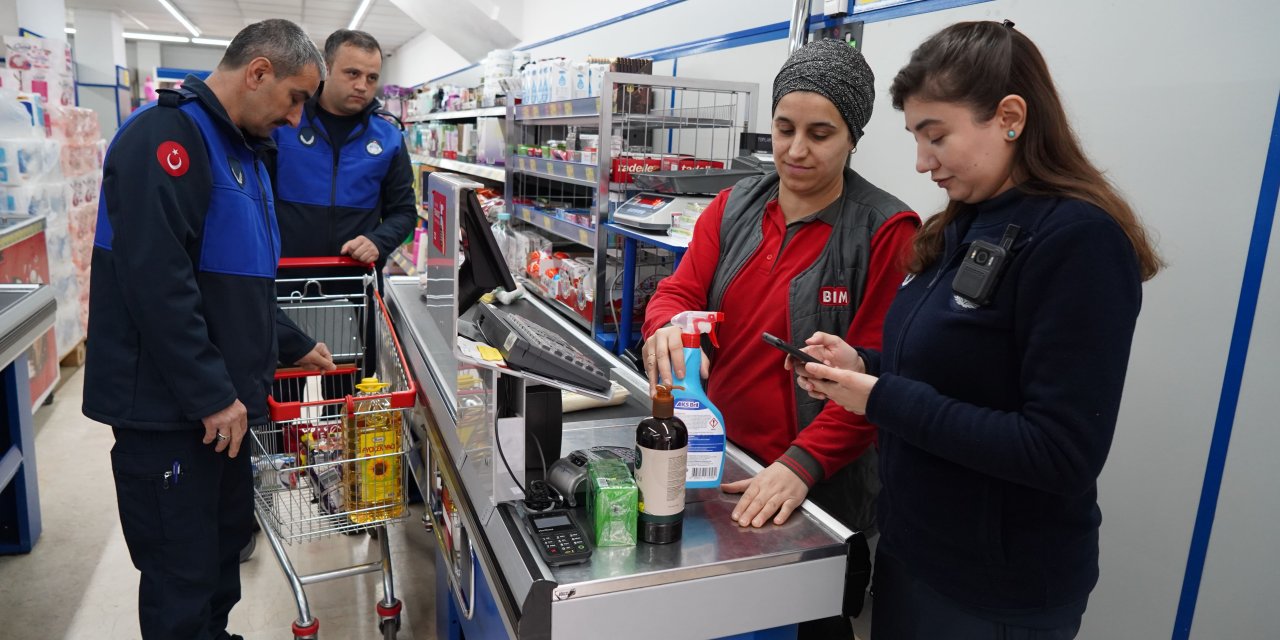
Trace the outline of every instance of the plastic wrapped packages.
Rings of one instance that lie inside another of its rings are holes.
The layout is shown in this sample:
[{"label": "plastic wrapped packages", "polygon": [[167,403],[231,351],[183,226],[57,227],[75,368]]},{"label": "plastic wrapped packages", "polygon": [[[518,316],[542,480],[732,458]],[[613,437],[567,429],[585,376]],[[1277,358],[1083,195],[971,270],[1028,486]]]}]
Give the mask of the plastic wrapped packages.
[{"label": "plastic wrapped packages", "polygon": [[592,460],[588,465],[587,512],[596,546],[635,546],[637,539],[638,499],[639,492],[632,475],[625,463],[618,459]]}]

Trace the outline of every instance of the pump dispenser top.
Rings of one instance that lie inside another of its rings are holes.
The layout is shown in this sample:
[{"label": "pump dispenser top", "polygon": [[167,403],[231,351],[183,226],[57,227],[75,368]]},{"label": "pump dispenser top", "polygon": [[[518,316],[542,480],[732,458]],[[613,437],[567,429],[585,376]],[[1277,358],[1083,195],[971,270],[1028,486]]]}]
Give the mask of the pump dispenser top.
[{"label": "pump dispenser top", "polygon": [[670,418],[674,417],[674,405],[675,399],[671,392],[675,389],[683,390],[685,387],[677,386],[657,385],[657,390],[652,399],[652,417],[660,419]]}]

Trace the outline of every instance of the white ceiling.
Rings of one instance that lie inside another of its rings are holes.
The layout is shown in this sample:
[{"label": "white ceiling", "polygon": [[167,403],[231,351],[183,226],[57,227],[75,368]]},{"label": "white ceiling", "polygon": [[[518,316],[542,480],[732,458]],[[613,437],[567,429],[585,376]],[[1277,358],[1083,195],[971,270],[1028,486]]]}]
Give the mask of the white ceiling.
[{"label": "white ceiling", "polygon": [[[170,0],[202,33],[202,37],[231,39],[243,26],[268,18],[284,18],[299,23],[321,47],[326,37],[335,30],[347,27],[361,0]],[[189,32],[155,0],[66,0],[69,26],[74,26],[75,9],[115,11],[121,15],[124,30],[172,34],[190,36]],[[378,39],[385,52],[392,52],[424,30],[421,26],[387,0],[374,0],[359,28]]]}]

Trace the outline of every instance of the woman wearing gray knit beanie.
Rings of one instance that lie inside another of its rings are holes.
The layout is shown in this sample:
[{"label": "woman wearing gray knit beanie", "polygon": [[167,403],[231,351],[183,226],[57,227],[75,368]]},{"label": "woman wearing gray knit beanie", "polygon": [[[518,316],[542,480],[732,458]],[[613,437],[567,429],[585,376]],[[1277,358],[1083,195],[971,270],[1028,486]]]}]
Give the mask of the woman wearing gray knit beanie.
[{"label": "woman wearing gray knit beanie", "polygon": [[[731,514],[741,527],[779,526],[809,497],[856,531],[872,528],[877,481],[873,427],[859,416],[814,400],[797,388],[786,357],[760,340],[766,332],[798,345],[818,330],[844,337],[852,344],[880,346],[883,317],[904,275],[901,259],[920,222],[908,205],[869,183],[848,166],[872,113],[875,76],[860,53],[841,41],[822,39],[797,50],[785,61],[774,82],[772,136],[776,172],[744,180],[718,195],[697,223],[691,245],[675,274],[661,282],[646,308],[644,358],[651,385],[684,377],[681,331],[667,324],[675,314],[690,310],[718,310],[725,314],[716,351],[709,358],[707,393],[724,415],[727,437],[769,466],[753,478],[723,485],[724,491],[744,494]],[[847,618],[830,621],[842,630],[801,628],[804,637],[852,637]]]}]

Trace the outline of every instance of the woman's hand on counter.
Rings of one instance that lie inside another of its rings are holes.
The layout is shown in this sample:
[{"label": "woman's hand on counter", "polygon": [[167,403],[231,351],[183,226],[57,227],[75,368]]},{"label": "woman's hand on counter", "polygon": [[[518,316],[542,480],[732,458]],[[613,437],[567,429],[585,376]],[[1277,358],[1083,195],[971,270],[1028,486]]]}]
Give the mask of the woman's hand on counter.
[{"label": "woman's hand on counter", "polygon": [[808,363],[803,368],[806,375],[798,377],[797,384],[808,392],[811,397],[834,401],[846,410],[859,415],[865,414],[869,395],[879,378],[863,373],[820,364]]},{"label": "woman's hand on counter", "polygon": [[722,484],[721,489],[727,493],[743,493],[742,497],[732,512],[733,519],[741,526],[762,527],[772,516],[774,524],[783,525],[795,509],[799,508],[806,499],[808,487],[797,475],[781,463],[775,462],[752,478],[731,483]]},{"label": "woman's hand on counter", "polygon": [[[682,332],[679,327],[669,326],[658,329],[645,343],[641,352],[649,382],[649,396],[655,395],[657,383],[670,386],[685,376],[685,364],[683,350]],[[706,378],[709,374],[709,362],[704,353],[701,358],[701,377]]]}]

